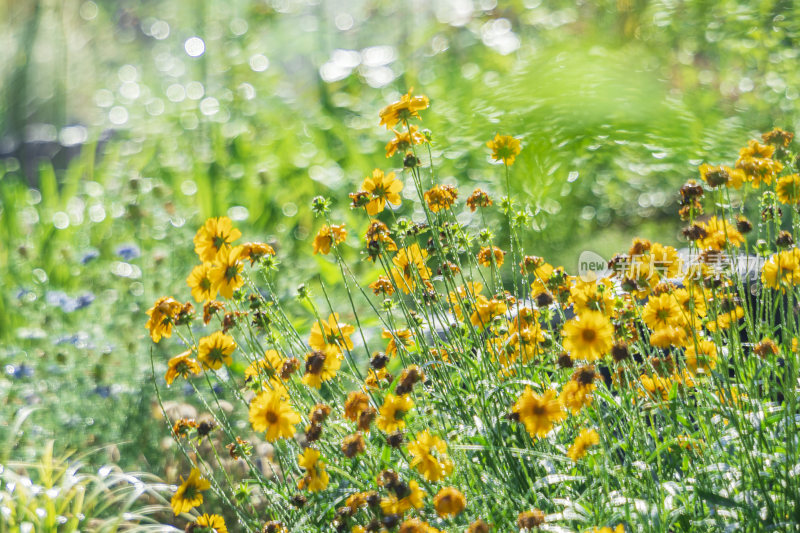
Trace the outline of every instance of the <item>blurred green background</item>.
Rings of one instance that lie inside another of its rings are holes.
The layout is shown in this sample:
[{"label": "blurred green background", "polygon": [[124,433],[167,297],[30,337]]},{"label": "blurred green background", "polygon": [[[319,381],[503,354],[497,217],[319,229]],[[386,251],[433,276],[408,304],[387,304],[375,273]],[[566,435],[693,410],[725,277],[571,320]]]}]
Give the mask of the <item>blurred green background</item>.
[{"label": "blurred green background", "polygon": [[[143,313],[159,295],[190,296],[183,280],[193,262],[191,236],[204,217],[228,214],[250,239],[271,242],[279,251],[286,294],[318,270],[333,271],[328,262],[310,255],[310,241],[318,226],[307,206],[318,193],[334,199],[334,216],[360,235],[364,219],[350,215],[348,195],[373,168],[396,169],[401,160],[384,158],[387,132],[378,126],[377,110],[411,87],[432,99],[422,125],[433,132],[433,154],[441,180],[458,184],[463,198],[477,185],[498,196],[504,193],[500,169],[490,164],[485,143],[497,132],[521,137],[524,148],[511,173],[516,195],[533,213],[526,249],[574,271],[579,251],[588,248],[609,257],[638,235],[676,244],[676,189],[704,162],[732,162],[745,140],[775,126],[796,130],[798,113],[800,10],[790,1],[546,1],[444,0],[422,1],[227,0],[183,1],[0,0],[0,365],[0,431],[22,407],[35,407],[17,444],[19,454],[34,454],[38,441],[55,437],[61,449],[96,447],[123,466],[164,473],[165,429],[154,418],[150,360]],[[161,376],[169,353],[156,346],[156,373]],[[171,398],[192,405],[192,396],[176,388]],[[357,257],[358,238],[352,237],[352,257]]]}]

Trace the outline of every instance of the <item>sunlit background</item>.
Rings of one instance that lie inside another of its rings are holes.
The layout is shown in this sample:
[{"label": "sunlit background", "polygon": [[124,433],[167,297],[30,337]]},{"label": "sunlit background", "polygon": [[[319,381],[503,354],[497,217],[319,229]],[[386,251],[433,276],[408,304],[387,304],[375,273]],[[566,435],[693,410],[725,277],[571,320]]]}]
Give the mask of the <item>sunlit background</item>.
[{"label": "sunlit background", "polygon": [[[361,1],[0,0],[0,399],[0,418],[11,419],[20,407],[34,407],[22,445],[58,435],[61,449],[98,446],[126,467],[169,474],[161,426],[153,421],[149,350],[142,313],[190,263],[192,234],[204,217],[228,214],[248,237],[273,243],[282,260],[288,288],[306,281],[312,268],[333,277],[336,267],[311,255],[311,239],[318,226],[307,206],[316,194],[334,198],[334,215],[360,236],[365,221],[351,215],[346,198],[373,169],[400,166],[384,156],[385,132],[378,127],[378,109],[412,87],[432,100],[422,125],[432,131],[434,162],[443,182],[457,184],[465,198],[475,185],[501,195],[500,170],[488,161],[487,131],[519,136],[524,146],[512,173],[513,186],[533,214],[526,248],[573,271],[581,250],[618,250],[636,234],[677,244],[676,188],[696,174],[699,163],[730,161],[748,137],[776,126],[798,130],[800,15],[791,2],[602,0],[593,2],[461,0]],[[359,243],[354,238],[349,251],[356,261]]]}]

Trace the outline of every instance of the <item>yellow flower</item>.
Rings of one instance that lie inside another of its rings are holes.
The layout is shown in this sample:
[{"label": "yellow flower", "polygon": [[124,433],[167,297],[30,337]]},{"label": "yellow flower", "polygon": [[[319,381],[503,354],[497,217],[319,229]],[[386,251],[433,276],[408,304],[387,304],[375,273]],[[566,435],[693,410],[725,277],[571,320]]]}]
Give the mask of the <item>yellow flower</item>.
[{"label": "yellow flower", "polygon": [[249,364],[245,371],[245,381],[249,383],[254,380],[269,382],[271,388],[284,388],[277,376],[283,364],[284,358],[275,350],[266,350],[264,357]]},{"label": "yellow flower", "polygon": [[418,509],[424,507],[424,502],[425,492],[421,490],[417,481],[411,479],[408,483],[408,494],[399,500],[394,493],[387,498],[382,499],[380,505],[384,515],[398,514],[402,514],[413,508]]},{"label": "yellow flower", "polygon": [[387,297],[392,295],[394,292],[394,287],[392,284],[390,279],[385,276],[380,276],[377,280],[370,284],[369,287],[373,292],[376,296],[383,295]]},{"label": "yellow flower", "polygon": [[787,289],[800,284],[800,249],[793,248],[789,250],[785,250],[771,256],[765,263],[762,268],[761,277],[762,282],[768,287],[774,289],[780,289],[783,293]]},{"label": "yellow flower", "polygon": [[575,358],[593,361],[608,353],[613,344],[613,326],[606,316],[598,311],[588,311],[571,320],[564,326],[563,331],[564,338],[563,343],[565,349]]},{"label": "yellow flower", "polygon": [[210,515],[204,514],[196,519],[195,525],[210,529],[214,533],[228,533],[228,531],[223,517],[215,514]]},{"label": "yellow flower", "polygon": [[229,365],[233,362],[231,355],[237,346],[232,337],[221,332],[217,331],[211,335],[200,339],[198,349],[198,359],[202,363],[204,368],[215,370],[221,368],[222,364]]},{"label": "yellow flower", "polygon": [[706,222],[699,224],[705,231],[706,235],[697,241],[700,248],[705,250],[709,249],[713,250],[722,251],[726,248],[726,243],[734,247],[738,247],[744,243],[744,239],[740,232],[736,229],[736,226],[729,223],[716,217],[713,217]]},{"label": "yellow flower", "polygon": [[714,166],[707,164],[702,164],[699,169],[702,179],[712,187],[717,187],[723,185],[739,190],[747,179],[746,173],[740,168],[733,169],[727,166]]},{"label": "yellow flower", "polygon": [[386,354],[393,358],[398,352],[398,343],[403,346],[405,350],[413,349],[415,345],[412,332],[408,329],[397,330],[393,332],[383,329],[382,338],[389,339],[386,350]]},{"label": "yellow flower", "polygon": [[250,242],[242,245],[243,250],[241,255],[242,259],[247,258],[250,260],[251,266],[255,264],[258,260],[267,255],[275,256],[275,250],[269,244],[258,242]]},{"label": "yellow flower", "polygon": [[302,490],[306,489],[312,492],[316,492],[326,489],[329,483],[329,476],[327,473],[324,462],[320,460],[320,452],[312,448],[306,448],[304,452],[298,456],[298,463],[300,467],[306,470],[306,475],[298,481],[298,488]]},{"label": "yellow flower", "polygon": [[223,248],[218,254],[213,267],[210,270],[208,274],[212,284],[212,292],[219,292],[221,296],[228,299],[232,298],[234,291],[244,285],[244,280],[241,274],[243,267],[241,259],[244,248],[241,246]]},{"label": "yellow flower", "polygon": [[796,204],[800,203],[800,175],[796,174],[793,174],[779,178],[777,182],[776,191],[779,201],[785,204]]},{"label": "yellow flower", "polygon": [[381,430],[387,433],[391,433],[405,427],[406,423],[403,418],[407,412],[411,410],[414,406],[414,402],[407,396],[396,396],[392,394],[387,394],[381,407],[379,413],[379,417],[376,423]]},{"label": "yellow flower", "polygon": [[535,510],[523,512],[518,515],[517,524],[520,529],[525,530],[530,530],[537,528],[545,523],[545,515],[540,509],[533,509]]},{"label": "yellow flower", "polygon": [[496,161],[502,161],[508,166],[513,165],[516,157],[521,152],[521,144],[519,140],[511,136],[496,134],[493,140],[488,142],[487,145],[492,151],[492,158]]},{"label": "yellow flower", "polygon": [[265,439],[270,442],[274,442],[281,438],[292,438],[296,432],[294,426],[301,421],[300,415],[294,411],[290,404],[285,400],[281,391],[266,390],[261,392],[251,401],[249,409],[249,420],[254,431],[259,432],[266,432]]},{"label": "yellow flower", "polygon": [[706,323],[706,328],[712,333],[720,329],[728,329],[733,325],[737,324],[740,319],[744,318],[744,312],[743,308],[739,306],[736,306],[727,311],[722,311]]},{"label": "yellow flower", "polygon": [[640,381],[645,393],[653,397],[665,400],[667,399],[674,383],[670,377],[663,377],[656,375],[650,375],[642,374],[640,377]]},{"label": "yellow flower", "polygon": [[702,318],[706,316],[707,311],[705,294],[702,287],[693,287],[691,291],[685,288],[679,288],[674,290],[672,294],[676,301],[682,309],[686,316],[690,317],[694,316],[698,318]]},{"label": "yellow flower", "polygon": [[181,304],[171,297],[162,297],[155,302],[152,308],[145,312],[149,317],[145,327],[149,329],[152,340],[157,343],[163,338],[170,338],[172,331],[173,323],[179,314],[182,308]]},{"label": "yellow flower", "polygon": [[395,136],[385,147],[387,158],[392,156],[399,150],[403,152],[410,149],[414,145],[418,145],[424,143],[426,139],[424,135],[418,131],[418,127],[411,125],[406,132],[399,132],[394,130]]},{"label": "yellow flower", "polygon": [[358,391],[352,391],[347,398],[344,407],[344,413],[345,417],[353,422],[357,422],[361,414],[369,405],[369,398],[365,393]]},{"label": "yellow flower", "polygon": [[619,524],[613,529],[606,526],[598,528],[594,528],[585,532],[586,533],[625,533],[625,529],[623,524]]},{"label": "yellow flower", "polygon": [[420,118],[418,111],[426,109],[429,105],[429,99],[425,96],[412,96],[413,88],[410,88],[407,94],[403,95],[400,100],[385,107],[379,112],[380,120],[379,125],[385,126],[389,130],[393,128],[399,121],[407,122],[412,117]]},{"label": "yellow flower", "polygon": [[497,247],[482,247],[478,254],[477,258],[478,262],[481,266],[488,267],[492,266],[493,262],[498,268],[503,265],[504,261],[505,252]]},{"label": "yellow flower", "polygon": [[563,419],[565,414],[560,403],[557,399],[555,391],[549,389],[541,396],[534,393],[532,389],[528,386],[514,405],[512,409],[513,413],[517,414],[520,422],[524,424],[531,438],[544,437],[552,428],[554,423]]},{"label": "yellow flower", "polygon": [[341,366],[342,360],[342,356],[336,345],[325,345],[322,350],[310,352],[306,354],[305,373],[301,381],[308,386],[316,388],[320,388],[322,382],[330,380],[334,378]]},{"label": "yellow flower", "polygon": [[583,407],[591,404],[592,400],[591,392],[597,387],[594,384],[584,385],[573,380],[571,380],[564,385],[559,398],[562,404],[570,410],[573,414],[577,414]]},{"label": "yellow flower", "polygon": [[417,279],[425,280],[429,280],[431,276],[431,270],[424,264],[428,255],[426,250],[420,248],[416,242],[410,246],[399,250],[392,260],[394,267],[391,272],[396,284],[404,293],[408,294],[417,286]]},{"label": "yellow flower", "polygon": [[216,296],[217,292],[214,288],[209,275],[214,264],[207,262],[200,265],[195,266],[187,279],[187,285],[190,287],[192,295],[197,302],[203,302],[209,300],[213,300]]},{"label": "yellow flower", "polygon": [[495,317],[507,313],[507,307],[504,301],[494,299],[490,300],[479,294],[474,304],[474,310],[470,318],[471,325],[478,327],[487,327]]},{"label": "yellow flower", "polygon": [[232,222],[228,217],[208,218],[203,226],[199,229],[194,238],[195,250],[201,261],[206,262],[214,261],[219,251],[231,247],[232,242],[241,237],[241,232],[237,229],[233,227]]},{"label": "yellow flower", "polygon": [[398,533],[442,533],[441,531],[431,526],[426,522],[418,518],[411,518],[403,522],[398,529]]},{"label": "yellow flower", "polygon": [[674,296],[668,293],[663,293],[657,296],[651,296],[648,301],[642,313],[642,318],[646,325],[653,330],[658,330],[667,327],[680,327],[686,324],[686,318],[683,311],[674,297]]},{"label": "yellow flower", "polygon": [[430,210],[435,213],[443,209],[448,209],[454,204],[458,194],[457,189],[451,185],[436,185],[424,193],[424,198]]},{"label": "yellow flower", "polygon": [[447,445],[440,437],[431,435],[427,430],[417,435],[416,440],[408,444],[408,450],[412,458],[408,466],[416,469],[429,481],[436,482],[452,473],[453,467],[452,463],[447,455]]},{"label": "yellow flower", "polygon": [[434,498],[434,506],[439,516],[443,518],[454,517],[463,512],[466,507],[466,499],[463,493],[454,487],[445,487],[438,492]]},{"label": "yellow flower", "polygon": [[202,492],[209,489],[211,485],[209,481],[201,477],[201,473],[197,468],[193,468],[188,478],[184,480],[182,479],[182,483],[174,494],[171,499],[171,506],[175,515],[187,512],[193,508],[202,504],[203,500]]},{"label": "yellow flower", "polygon": [[489,533],[491,528],[489,524],[482,519],[478,519],[470,524],[468,528],[466,533]]},{"label": "yellow flower", "polygon": [[662,348],[666,348],[672,346],[685,346],[689,339],[686,328],[682,327],[668,326],[664,326],[651,333],[650,338],[650,344],[655,347]]},{"label": "yellow flower", "polygon": [[593,429],[583,429],[567,452],[567,456],[575,462],[577,462],[580,458],[584,457],[590,447],[599,443],[599,434]]},{"label": "yellow flower", "polygon": [[165,379],[168,386],[172,384],[175,378],[179,375],[186,379],[190,374],[199,375],[202,369],[199,363],[191,358],[192,350],[188,350],[170,359],[168,363],[168,369],[165,376]]},{"label": "yellow flower", "polygon": [[326,347],[331,346],[341,353],[343,349],[352,350],[353,343],[350,337],[356,329],[351,325],[339,321],[339,313],[334,313],[329,316],[328,321],[315,321],[312,326],[309,341],[311,348],[318,351],[323,351]]},{"label": "yellow flower", "polygon": [[399,206],[401,202],[400,192],[403,188],[403,181],[396,179],[394,171],[386,174],[380,169],[374,169],[371,177],[365,178],[361,188],[370,193],[371,198],[365,207],[368,215],[373,216],[383,211],[387,202],[395,206]]},{"label": "yellow flower", "polygon": [[716,367],[717,355],[717,347],[715,343],[709,340],[698,340],[695,345],[694,343],[687,347],[685,354],[686,358],[686,366],[693,374],[702,373],[707,374]]},{"label": "yellow flower", "polygon": [[329,254],[333,244],[339,244],[345,240],[347,235],[347,232],[344,224],[338,225],[333,225],[329,226],[325,223],[320,229],[313,242],[313,253],[316,254],[320,253],[324,255]]}]

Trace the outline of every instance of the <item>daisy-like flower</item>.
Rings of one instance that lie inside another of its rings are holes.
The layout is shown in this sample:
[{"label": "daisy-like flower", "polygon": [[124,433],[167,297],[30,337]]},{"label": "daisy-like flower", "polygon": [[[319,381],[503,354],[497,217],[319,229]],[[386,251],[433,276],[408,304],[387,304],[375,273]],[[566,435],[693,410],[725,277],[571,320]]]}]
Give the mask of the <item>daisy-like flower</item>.
[{"label": "daisy-like flower", "polygon": [[503,265],[504,261],[505,252],[499,248],[494,246],[490,247],[482,247],[477,256],[478,263],[482,266],[489,268],[493,263],[499,268]]},{"label": "daisy-like flower", "polygon": [[574,462],[578,462],[578,460],[585,456],[590,447],[599,444],[599,434],[593,429],[583,429],[567,452],[567,456]]},{"label": "daisy-like flower", "polygon": [[418,518],[411,518],[403,522],[398,529],[398,533],[442,533],[441,531],[431,526],[426,522]]},{"label": "daisy-like flower", "polygon": [[458,194],[457,189],[451,185],[436,185],[424,193],[424,198],[430,210],[435,213],[441,210],[450,208],[454,204]]},{"label": "daisy-like flower", "polygon": [[404,152],[410,149],[412,146],[421,144],[426,141],[426,137],[418,131],[418,126],[410,125],[407,132],[399,132],[394,130],[395,136],[385,147],[387,158],[392,156],[398,151]]},{"label": "daisy-like flower", "polygon": [[196,375],[200,374],[202,367],[197,361],[191,358],[192,352],[190,349],[180,354],[171,358],[168,363],[168,369],[165,376],[165,380],[168,386],[172,384],[176,377],[180,376],[186,379],[191,374]]},{"label": "daisy-like flower", "polygon": [[439,516],[445,518],[453,517],[463,512],[466,507],[466,499],[463,493],[454,487],[445,487],[438,492],[434,498],[434,506]]},{"label": "daisy-like flower", "polygon": [[395,356],[398,352],[398,345],[402,345],[407,350],[414,349],[415,344],[412,332],[408,329],[397,330],[393,332],[383,329],[382,338],[389,339],[386,350],[386,354],[391,357]]},{"label": "daisy-like flower", "polygon": [[544,437],[553,427],[554,423],[563,419],[565,414],[554,390],[547,390],[543,395],[536,395],[528,385],[511,410],[525,426],[531,438]]},{"label": "daisy-like flower", "polygon": [[478,519],[470,524],[467,530],[467,533],[488,533],[492,530],[490,526],[484,519]]},{"label": "daisy-like flower", "polygon": [[583,385],[576,381],[571,380],[564,385],[559,396],[561,403],[574,414],[577,414],[582,408],[591,404],[592,400],[591,392],[595,389],[595,384]]},{"label": "daisy-like flower", "polygon": [[488,299],[482,295],[478,295],[474,304],[474,310],[470,318],[471,325],[478,327],[487,327],[491,322],[494,317],[502,315],[507,312],[507,307],[504,301],[496,299]]},{"label": "daisy-like flower", "polygon": [[365,178],[361,188],[370,194],[370,199],[365,207],[368,215],[373,216],[383,211],[387,202],[395,206],[399,206],[401,202],[400,192],[403,188],[403,182],[397,179],[394,172],[390,172],[386,175],[381,169],[374,169],[372,175]]},{"label": "daisy-like flower", "polygon": [[545,523],[545,515],[540,509],[534,509],[534,510],[523,512],[518,515],[517,524],[520,529],[525,530],[530,530],[537,528]]},{"label": "daisy-like flower", "polygon": [[307,490],[311,492],[317,492],[326,489],[329,483],[329,476],[325,468],[325,464],[320,458],[320,453],[318,450],[308,447],[302,454],[298,455],[298,465],[306,471],[305,476],[298,481],[298,488],[302,490]]},{"label": "daisy-like flower", "polygon": [[353,422],[357,422],[362,412],[369,407],[369,398],[365,393],[358,391],[353,391],[348,396],[345,402],[344,409],[344,413],[345,417]]},{"label": "daisy-like flower", "polygon": [[206,337],[200,339],[198,347],[198,359],[206,369],[218,370],[223,364],[228,365],[232,364],[232,359],[231,355],[237,346],[232,337],[221,332],[217,331]]},{"label": "daisy-like flower", "polygon": [[339,244],[345,240],[347,235],[347,232],[344,224],[338,225],[333,225],[329,226],[325,223],[320,229],[314,239],[313,244],[313,253],[326,255],[330,253],[333,244]]},{"label": "daisy-like flower", "polygon": [[412,96],[413,88],[410,88],[407,94],[403,95],[400,100],[385,107],[379,112],[380,120],[379,125],[385,126],[389,131],[400,121],[407,122],[412,118],[420,118],[418,112],[429,107],[429,99],[425,96],[421,95],[417,96]]},{"label": "daisy-like flower", "polygon": [[778,179],[776,189],[777,196],[780,202],[786,204],[796,204],[800,203],[800,175],[796,174],[792,174]]},{"label": "daisy-like flower", "polygon": [[673,290],[672,295],[687,317],[694,316],[698,318],[702,318],[706,316],[707,310],[705,294],[701,287],[694,287],[691,291],[685,288],[680,288]]},{"label": "daisy-like flower", "polygon": [[618,524],[613,530],[611,527],[605,526],[588,530],[584,533],[625,533],[625,529],[623,524]]},{"label": "daisy-like flower", "polygon": [[705,250],[711,250],[724,251],[727,244],[737,248],[744,243],[744,239],[740,232],[736,229],[736,225],[727,222],[716,217],[712,217],[706,222],[698,225],[704,230],[705,235],[697,241],[699,247]]},{"label": "daisy-like flower", "polygon": [[396,494],[392,494],[387,498],[382,499],[380,503],[381,509],[385,515],[389,515],[396,514],[400,515],[413,508],[418,510],[424,506],[425,493],[419,486],[418,482],[411,479],[408,483],[408,493],[401,498],[397,498]]},{"label": "daisy-like flower", "polygon": [[521,152],[521,144],[519,140],[511,136],[497,134],[492,141],[487,142],[487,146],[492,150],[492,158],[496,161],[503,161],[504,165],[511,166],[515,162],[515,158]]},{"label": "daisy-like flower", "polygon": [[242,258],[248,258],[252,267],[257,261],[266,256],[275,256],[275,251],[271,245],[259,242],[250,242],[242,245],[243,249],[242,254]]},{"label": "daisy-like flower", "polygon": [[217,255],[214,265],[209,271],[208,276],[212,283],[212,292],[218,292],[223,297],[228,299],[232,298],[234,291],[238,289],[244,285],[244,279],[241,274],[243,269],[242,256],[245,249],[241,246],[223,248]]},{"label": "daisy-like flower", "polygon": [[157,343],[163,338],[169,338],[172,333],[173,323],[180,313],[182,305],[172,297],[162,297],[156,301],[151,309],[145,312],[149,317],[145,327],[150,331],[151,339]]},{"label": "daisy-like flower", "polygon": [[404,428],[406,424],[404,417],[414,406],[414,402],[407,396],[398,396],[391,394],[387,394],[380,409],[378,419],[376,423],[379,429],[387,433],[391,433]]},{"label": "daisy-like flower", "polygon": [[210,262],[215,259],[219,251],[231,247],[233,241],[241,237],[241,232],[237,229],[233,227],[232,222],[228,217],[208,218],[203,226],[199,229],[194,238],[195,250],[201,261],[206,262]]},{"label": "daisy-like flower", "polygon": [[417,285],[418,278],[424,281],[430,280],[431,275],[431,271],[425,264],[428,254],[426,250],[419,247],[418,243],[414,243],[410,246],[399,250],[392,260],[394,267],[391,272],[394,279],[395,283],[405,294],[409,294]]},{"label": "daisy-like flower", "polygon": [[323,350],[328,346],[332,346],[341,353],[344,349],[351,350],[353,347],[353,343],[350,337],[354,333],[355,329],[352,325],[339,321],[339,313],[334,313],[329,316],[328,321],[315,321],[312,325],[309,341],[310,348],[320,351]]},{"label": "daisy-like flower", "polygon": [[190,287],[193,298],[198,302],[203,302],[215,299],[217,292],[213,288],[213,284],[210,278],[209,274],[214,265],[209,262],[195,266],[187,279],[187,285]]},{"label": "daisy-like flower", "polygon": [[208,514],[203,514],[197,518],[194,524],[200,527],[196,529],[208,531],[211,533],[228,533],[228,531],[223,517],[215,514],[210,515]]},{"label": "daisy-like flower", "polygon": [[493,202],[489,194],[485,192],[479,188],[476,188],[471,195],[467,198],[466,203],[472,212],[474,212],[479,208],[483,208],[491,206]]},{"label": "daisy-like flower", "polygon": [[734,169],[726,166],[714,166],[707,164],[702,164],[699,168],[702,179],[712,188],[724,185],[736,189],[740,189],[746,180],[747,176],[743,169],[738,168]]},{"label": "daisy-like flower", "polygon": [[702,339],[694,343],[690,344],[687,348],[685,353],[686,359],[686,366],[693,375],[699,373],[708,374],[715,368],[717,359],[717,347],[715,343],[709,340]]},{"label": "daisy-like flower", "polygon": [[613,344],[613,326],[607,317],[599,311],[588,311],[569,321],[563,328],[563,345],[573,358],[581,358],[590,361],[596,360],[609,352]]},{"label": "daisy-like flower", "polygon": [[301,381],[308,386],[316,388],[320,388],[322,382],[330,380],[334,378],[341,366],[342,360],[342,355],[335,345],[327,345],[321,350],[313,351],[306,354],[305,373]]},{"label": "daisy-like flower", "polygon": [[245,369],[245,380],[249,381],[260,376],[271,378],[280,370],[284,359],[276,350],[266,350],[264,357],[253,362]]},{"label": "daisy-like flower", "polygon": [[373,292],[376,296],[383,295],[387,297],[392,295],[394,292],[394,287],[390,279],[385,276],[380,276],[377,280],[370,284],[369,287]]},{"label": "daisy-like flower", "polygon": [[789,250],[785,250],[771,256],[765,263],[762,268],[761,275],[761,281],[768,287],[774,289],[780,289],[783,293],[787,289],[800,284],[800,249],[793,248]]},{"label": "daisy-like flower", "polygon": [[672,294],[667,293],[663,293],[657,296],[651,296],[648,301],[642,313],[642,318],[646,325],[652,330],[656,331],[666,327],[680,327],[686,325],[686,316],[683,310]]},{"label": "daisy-like flower", "polygon": [[249,420],[254,431],[259,432],[265,432],[265,439],[270,442],[274,442],[281,438],[292,438],[295,433],[295,425],[301,421],[300,415],[296,413],[280,391],[267,390],[261,392],[251,401],[249,409]]},{"label": "daisy-like flower", "polygon": [[453,469],[453,465],[447,454],[447,445],[444,440],[431,434],[426,430],[417,435],[416,440],[408,444],[408,450],[412,458],[408,465],[421,473],[428,481],[436,482],[450,475]]},{"label": "daisy-like flower", "polygon": [[187,512],[203,503],[203,497],[202,492],[208,490],[211,485],[209,481],[201,477],[201,473],[197,468],[193,468],[188,478],[184,480],[182,479],[182,483],[174,494],[171,499],[171,506],[175,515]]}]

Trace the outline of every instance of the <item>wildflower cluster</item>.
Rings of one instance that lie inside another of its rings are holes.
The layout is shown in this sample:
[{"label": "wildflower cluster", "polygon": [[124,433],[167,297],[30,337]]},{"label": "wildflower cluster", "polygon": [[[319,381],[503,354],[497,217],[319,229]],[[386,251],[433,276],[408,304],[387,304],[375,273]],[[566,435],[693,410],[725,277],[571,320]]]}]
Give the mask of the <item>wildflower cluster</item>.
[{"label": "wildflower cluster", "polygon": [[[796,175],[791,162],[774,159],[777,145],[788,159],[789,133],[772,132],[745,147],[733,167],[701,165],[700,178],[681,187],[681,216],[688,224],[683,233],[696,260],[687,270],[677,248],[640,238],[610,261],[608,277],[574,276],[523,249],[517,214],[507,187],[497,223],[508,223],[510,243],[496,242],[484,219],[494,215],[492,194],[477,188],[463,204],[476,219],[460,216],[459,191],[454,185],[439,183],[429,147],[431,136],[418,128],[429,99],[409,93],[380,111],[380,123],[395,134],[385,153],[402,161],[394,170],[374,169],[350,196],[353,209],[364,213],[363,258],[375,265],[371,279],[358,279],[340,249],[349,236],[322,199],[316,212],[323,220],[311,247],[339,266],[344,297],[326,298],[323,309],[305,285],[297,293],[309,314],[307,327],[286,312],[274,285],[272,247],[258,243],[234,245],[242,234],[224,217],[207,221],[194,240],[200,263],[186,281],[197,303],[203,303],[203,330],[189,305],[168,297],[154,303],[147,325],[155,343],[177,333],[186,346],[167,363],[166,384],[183,379],[221,383],[240,406],[224,409],[209,399],[207,406],[246,475],[218,471],[189,436],[202,436],[197,424],[176,424],[172,433],[196,464],[171,502],[177,516],[203,504],[203,491],[213,487],[244,529],[270,531],[424,532],[533,530],[544,527],[567,531],[640,531],[664,508],[661,480],[671,480],[705,453],[724,455],[733,437],[744,450],[759,446],[759,437],[741,426],[750,398],[772,399],[796,369],[796,341],[780,329],[785,320],[794,324],[793,303],[800,277],[800,253],[780,230],[782,204],[790,207],[793,233],[800,223]],[[764,262],[758,302],[753,300],[753,279],[736,272],[736,259],[752,226],[731,193],[747,185],[760,195]],[[684,484],[681,520],[704,520],[704,495],[723,481],[706,471]],[[792,501],[775,493],[790,470],[775,469],[775,479],[753,493],[777,522]],[[517,138],[498,134],[489,144],[492,158],[504,166],[505,183],[522,146]],[[795,399],[784,396],[776,409],[777,431],[790,436],[784,416],[795,412]],[[256,464],[246,452],[251,441],[271,443],[270,464]],[[413,187],[425,221],[403,217],[410,209],[399,193]],[[224,532],[221,516],[201,515],[194,524]],[[727,206],[709,218],[703,214],[705,195],[714,196],[712,207]],[[722,256],[730,266],[721,273],[710,269]],[[649,470],[647,475],[630,475],[631,469]],[[776,386],[764,381],[771,372]]]}]

